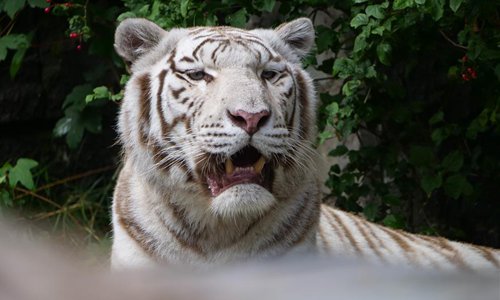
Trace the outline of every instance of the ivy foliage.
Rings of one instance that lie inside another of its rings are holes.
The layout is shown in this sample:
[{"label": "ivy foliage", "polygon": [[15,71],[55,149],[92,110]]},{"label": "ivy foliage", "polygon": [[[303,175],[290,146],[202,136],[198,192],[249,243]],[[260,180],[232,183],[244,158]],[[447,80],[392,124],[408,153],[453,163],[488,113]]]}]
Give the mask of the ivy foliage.
[{"label": "ivy foliage", "polygon": [[[496,174],[499,167],[500,103],[500,33],[497,1],[440,1],[418,0],[374,1],[355,0],[348,3],[344,9],[345,15],[338,20],[339,27],[330,30],[332,37],[339,32],[348,52],[334,61],[332,72],[336,77],[345,80],[338,95],[324,95],[323,102],[320,137],[344,138],[356,133],[361,143],[361,149],[348,149],[342,145],[331,151],[330,156],[349,158],[349,163],[342,169],[337,165],[332,166],[327,184],[336,198],[339,206],[356,211],[362,211],[367,218],[398,227],[413,226],[409,222],[412,206],[423,206],[434,201],[451,207],[468,206],[487,206],[498,212],[498,203],[493,205],[491,191],[500,184],[500,177]],[[369,197],[367,204],[360,205],[359,199]],[[436,231],[428,224],[420,230]],[[461,211],[459,218],[463,218],[469,211]],[[490,224],[499,224],[493,218],[489,219]]]},{"label": "ivy foliage", "polygon": [[[340,89],[319,94],[320,100],[318,145],[335,139],[342,143],[328,153],[334,159],[347,158],[347,164],[333,163],[326,184],[339,207],[362,214],[368,219],[394,227],[427,233],[436,233],[477,242],[483,239],[498,244],[500,204],[495,198],[499,188],[500,150],[500,56],[499,1],[449,0],[339,0],[297,0],[287,1],[265,0],[229,0],[211,1],[189,0],[118,1],[111,4],[89,1],[57,2],[14,0],[0,4],[0,9],[13,21],[22,9],[38,9],[55,16],[68,19],[67,28],[59,29],[66,39],[71,39],[83,58],[97,56],[107,58],[109,65],[94,65],[82,71],[85,80],[68,94],[61,109],[61,118],[55,126],[54,135],[65,138],[70,149],[78,149],[84,135],[101,133],[104,109],[123,97],[123,88],[128,78],[123,64],[113,51],[113,30],[118,22],[131,16],[150,19],[166,29],[175,27],[225,25],[245,27],[252,23],[273,26],[300,16],[309,16],[316,23],[316,46],[312,54],[303,61],[305,66],[321,72],[329,79],[341,83]],[[0,60],[10,60],[12,78],[20,67],[24,53],[29,47],[32,33],[11,32],[13,24],[0,34]],[[481,238],[477,228],[493,228]],[[354,138],[359,141],[359,148],[345,142]],[[319,22],[320,16],[326,17],[330,22]]]}]

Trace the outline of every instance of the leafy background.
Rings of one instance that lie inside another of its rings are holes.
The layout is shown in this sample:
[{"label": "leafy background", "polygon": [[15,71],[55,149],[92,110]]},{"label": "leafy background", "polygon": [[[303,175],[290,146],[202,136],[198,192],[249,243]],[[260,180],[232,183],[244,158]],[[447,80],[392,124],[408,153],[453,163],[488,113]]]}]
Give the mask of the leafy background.
[{"label": "leafy background", "polygon": [[406,0],[384,1],[346,0],[295,0],[289,1],[257,0],[235,1],[156,0],[152,1],[78,1],[10,0],[0,3],[0,211],[14,216],[16,220],[44,230],[47,236],[66,241],[78,248],[108,246],[110,233],[109,206],[119,160],[119,149],[115,144],[114,121],[124,85],[128,79],[124,64],[113,51],[113,34],[117,23],[128,17],[145,17],[165,28],[219,24],[240,27],[273,26],[300,16],[309,16],[316,24],[316,48],[303,64],[314,74],[320,93],[318,145],[327,149],[332,162],[325,184],[329,191],[324,201],[335,201],[338,207],[364,215],[367,219],[393,227],[496,247],[500,247],[500,155],[500,9],[499,0]]}]

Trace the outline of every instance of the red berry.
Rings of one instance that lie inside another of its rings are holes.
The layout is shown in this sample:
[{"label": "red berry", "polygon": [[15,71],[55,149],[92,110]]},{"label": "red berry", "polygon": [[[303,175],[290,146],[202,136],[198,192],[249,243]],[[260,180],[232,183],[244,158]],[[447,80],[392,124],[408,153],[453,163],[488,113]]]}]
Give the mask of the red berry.
[{"label": "red berry", "polygon": [[473,69],[471,73],[470,73],[472,78],[475,79],[477,78],[477,72],[474,70]]},{"label": "red berry", "polygon": [[67,7],[71,7],[73,4],[70,2],[68,2],[63,4],[65,5],[63,6]]},{"label": "red berry", "polygon": [[51,0],[45,0],[46,3],[51,3]]},{"label": "red berry", "polygon": [[51,9],[52,8],[48,7],[44,9],[44,13],[48,14],[49,12],[50,14]]},{"label": "red berry", "polygon": [[468,56],[466,55],[464,55],[461,60],[463,61],[461,62],[467,62],[468,60]]},{"label": "red berry", "polygon": [[465,74],[467,73],[462,73],[462,79],[465,81],[469,81],[470,79],[469,75]]},{"label": "red berry", "polygon": [[76,46],[76,50],[79,51],[83,50],[82,49],[82,45],[80,44]]},{"label": "red berry", "polygon": [[75,32],[71,32],[69,36],[71,39],[74,39],[78,37],[79,35],[79,34]]},{"label": "red berry", "polygon": [[468,69],[467,67],[467,72],[470,74],[475,71],[474,70],[474,69],[470,67]]}]

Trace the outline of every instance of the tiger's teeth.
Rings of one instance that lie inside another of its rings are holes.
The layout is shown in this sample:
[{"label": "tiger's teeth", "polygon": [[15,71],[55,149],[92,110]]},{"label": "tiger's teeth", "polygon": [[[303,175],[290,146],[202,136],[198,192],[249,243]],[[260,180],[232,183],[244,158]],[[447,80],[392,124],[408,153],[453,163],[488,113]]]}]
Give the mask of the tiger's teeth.
[{"label": "tiger's teeth", "polygon": [[266,162],[264,157],[262,155],[259,159],[253,166],[254,169],[257,174],[260,174]]},{"label": "tiger's teeth", "polygon": [[227,175],[231,175],[234,171],[234,167],[233,163],[231,159],[227,159],[225,163],[225,167],[226,173]]}]

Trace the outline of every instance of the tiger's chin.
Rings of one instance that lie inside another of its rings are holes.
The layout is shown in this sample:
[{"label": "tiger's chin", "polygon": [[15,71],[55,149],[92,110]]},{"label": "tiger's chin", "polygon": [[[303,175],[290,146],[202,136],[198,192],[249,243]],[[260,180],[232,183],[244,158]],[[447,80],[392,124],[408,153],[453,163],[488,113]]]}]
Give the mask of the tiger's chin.
[{"label": "tiger's chin", "polygon": [[224,219],[249,218],[262,215],[275,205],[276,199],[272,193],[261,185],[253,183],[243,183],[228,188],[212,199],[210,207],[211,211],[218,216]]},{"label": "tiger's chin", "polygon": [[274,171],[273,164],[268,161],[257,149],[251,146],[246,146],[232,156],[226,158],[224,163],[216,165],[213,172],[209,172],[206,176],[206,186],[212,198],[211,205],[211,210],[219,216],[231,218],[238,217],[251,217],[266,212],[275,202],[275,198],[272,193],[272,186],[274,175]]}]

